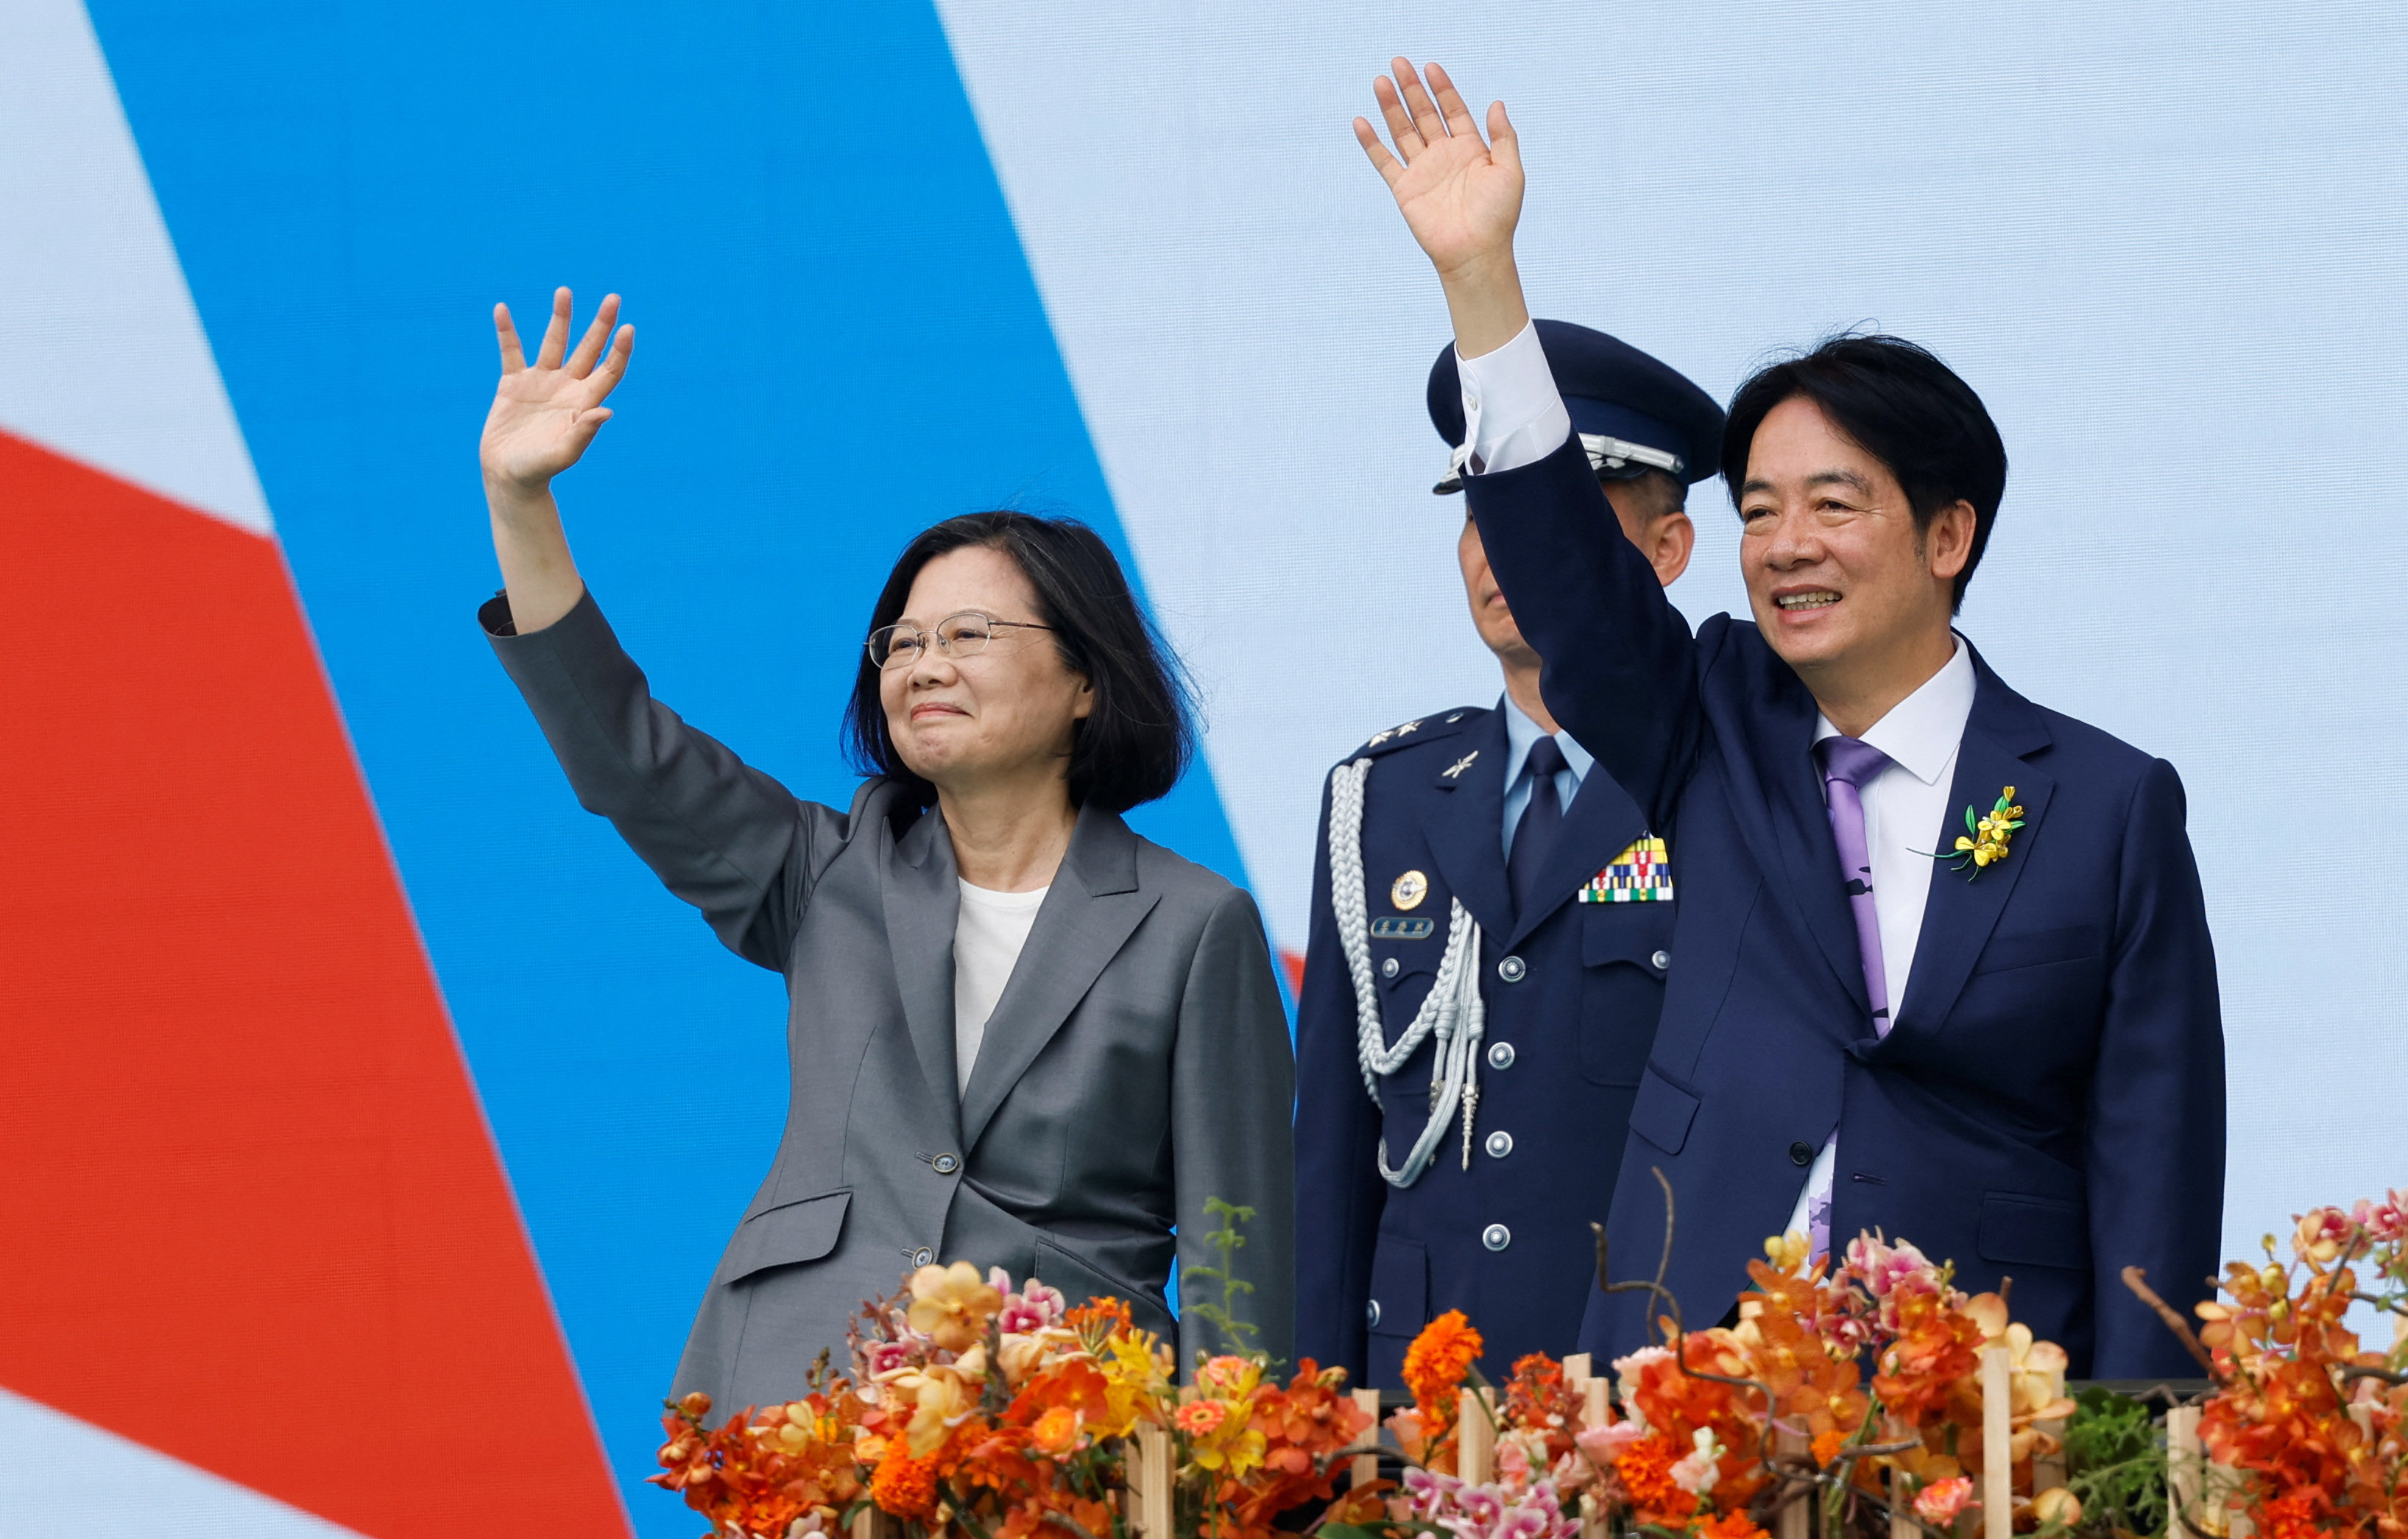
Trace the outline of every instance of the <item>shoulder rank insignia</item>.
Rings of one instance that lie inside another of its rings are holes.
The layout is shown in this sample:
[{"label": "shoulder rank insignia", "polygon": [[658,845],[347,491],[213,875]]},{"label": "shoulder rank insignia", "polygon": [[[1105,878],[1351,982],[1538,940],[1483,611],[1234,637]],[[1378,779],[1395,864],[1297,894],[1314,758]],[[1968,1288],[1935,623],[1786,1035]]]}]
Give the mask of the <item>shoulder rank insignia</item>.
[{"label": "shoulder rank insignia", "polygon": [[1458,779],[1464,771],[1469,768],[1479,755],[1480,751],[1475,749],[1459,759],[1440,773],[1443,778]]},{"label": "shoulder rank insignia", "polygon": [[1675,893],[1666,845],[1660,837],[1642,835],[1579,889],[1577,899],[1581,903],[1616,903],[1673,900]]},{"label": "shoulder rank insignia", "polygon": [[1378,747],[1395,739],[1398,739],[1416,731],[1423,724],[1422,719],[1416,719],[1373,734],[1368,741],[1366,747]]}]

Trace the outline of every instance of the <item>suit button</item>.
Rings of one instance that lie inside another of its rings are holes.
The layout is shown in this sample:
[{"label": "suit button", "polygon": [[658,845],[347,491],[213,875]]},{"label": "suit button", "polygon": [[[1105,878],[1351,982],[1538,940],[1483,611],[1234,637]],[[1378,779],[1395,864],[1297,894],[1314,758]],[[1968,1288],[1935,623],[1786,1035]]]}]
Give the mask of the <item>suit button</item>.
[{"label": "suit button", "polygon": [[1379,1326],[1381,1318],[1381,1306],[1379,1301],[1373,1299],[1369,1301],[1367,1307],[1367,1328],[1375,1329]]},{"label": "suit button", "polygon": [[911,1259],[914,1267],[924,1267],[933,1263],[934,1252],[932,1247],[923,1246],[914,1252]]},{"label": "suit button", "polygon": [[1504,1224],[1492,1224],[1483,1231],[1482,1238],[1484,1245],[1492,1252],[1501,1252],[1510,1245],[1512,1238],[1510,1230]]},{"label": "suit button", "polygon": [[1788,1154],[1794,1164],[1802,1167],[1812,1165],[1815,1152],[1812,1146],[1801,1141],[1793,1143],[1789,1147]]},{"label": "suit button", "polygon": [[1501,980],[1509,984],[1517,983],[1525,977],[1527,971],[1526,963],[1518,955],[1509,955],[1500,960],[1497,966],[1497,971]]},{"label": "suit button", "polygon": [[1670,954],[1664,950],[1657,950],[1652,955],[1651,963],[1658,971],[1669,970],[1671,959]]},{"label": "suit button", "polygon": [[1484,1143],[1485,1151],[1490,1157],[1500,1158],[1510,1155],[1514,1144],[1511,1133],[1498,1129],[1489,1134]]},{"label": "suit button", "polygon": [[1383,978],[1392,980],[1398,976],[1400,971],[1400,963],[1397,957],[1391,956],[1382,962],[1380,971]]},{"label": "suit button", "polygon": [[931,1161],[932,1169],[940,1175],[949,1175],[955,1172],[960,1167],[960,1162],[956,1156],[949,1152],[938,1155]]},{"label": "suit button", "polygon": [[1513,1066],[1516,1056],[1514,1046],[1509,1042],[1500,1041],[1491,1044],[1487,1051],[1487,1061],[1492,1069],[1502,1071]]}]

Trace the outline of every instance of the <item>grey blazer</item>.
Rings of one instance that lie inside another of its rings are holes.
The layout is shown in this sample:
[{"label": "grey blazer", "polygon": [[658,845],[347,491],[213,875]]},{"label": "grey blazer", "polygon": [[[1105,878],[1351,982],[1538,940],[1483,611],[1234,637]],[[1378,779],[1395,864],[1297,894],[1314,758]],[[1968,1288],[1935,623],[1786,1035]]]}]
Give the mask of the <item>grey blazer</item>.
[{"label": "grey blazer", "polygon": [[[634,851],[740,956],[786,977],[792,1081],[789,1120],[774,1162],[710,1281],[672,1391],[706,1390],[723,1411],[795,1397],[823,1346],[843,1360],[847,1329],[864,1301],[888,1296],[916,1263],[962,1259],[1043,1279],[1073,1300],[1106,1293],[1130,1301],[1140,1325],[1171,1333],[1164,1292],[1174,1252],[1183,1271],[1213,1263],[1205,1202],[1214,1197],[1254,1208],[1237,1269],[1254,1287],[1241,1310],[1275,1359],[1293,1352],[1292,1053],[1259,913],[1245,891],[1133,833],[1116,814],[1086,808],[985,1035],[965,1093],[956,1097],[952,952],[958,901],[954,858],[941,816],[899,805],[891,781],[865,782],[845,812],[802,800],[658,703],[589,595],[552,627],[512,636],[504,601],[485,607],[486,629],[586,809],[609,817]],[[1223,1345],[1189,1313],[1179,1332],[1182,1363]]]}]

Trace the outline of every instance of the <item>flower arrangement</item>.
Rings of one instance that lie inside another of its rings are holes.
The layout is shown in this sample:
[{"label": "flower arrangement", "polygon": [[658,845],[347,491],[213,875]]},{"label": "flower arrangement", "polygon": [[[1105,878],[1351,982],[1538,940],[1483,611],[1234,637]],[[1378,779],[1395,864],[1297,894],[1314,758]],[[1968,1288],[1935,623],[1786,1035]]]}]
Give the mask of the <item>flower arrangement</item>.
[{"label": "flower arrangement", "polygon": [[787,1405],[741,1412],[711,1431],[709,1396],[694,1394],[669,1407],[656,1483],[681,1494],[723,1539],[793,1539],[833,1532],[865,1511],[882,1514],[913,1539],[946,1533],[972,1539],[1025,1539],[1045,1530],[1061,1539],[1110,1539],[1126,1530],[1123,1498],[1132,1486],[1131,1444],[1153,1434],[1168,1441],[1172,1525],[1201,1539],[1270,1539],[1272,1519],[1296,1506],[1333,1497],[1332,1468],[1374,1419],[1340,1390],[1342,1373],[1306,1362],[1283,1384],[1272,1377],[1260,1355],[1210,1357],[1181,1388],[1170,1349],[1133,1325],[1127,1305],[1106,1298],[1069,1308],[1061,1293],[1032,1279],[1015,1292],[1004,1273],[961,1263],[919,1268],[893,1299],[867,1307],[853,1336],[851,1375],[816,1369],[810,1396]]},{"label": "flower arrangement", "polygon": [[[2221,1299],[2197,1306],[2205,1327],[2188,1340],[2216,1385],[2200,1412],[2199,1436],[2223,1477],[2202,1482],[2197,1510],[2182,1515],[2192,1528],[2222,1533],[2229,1526],[2213,1508],[2245,1515],[2265,1539],[2307,1539],[2319,1533],[2408,1539],[2408,1195],[2394,1189],[2381,1201],[2316,1209],[2297,1218],[2288,1263],[2277,1262],[2275,1237],[2266,1236],[2262,1265],[2232,1261],[2220,1283]],[[2366,1349],[2344,1318],[2355,1302],[2389,1316],[2393,1339],[2385,1350]]]},{"label": "flower arrangement", "polygon": [[[2408,1196],[2300,1217],[2286,1263],[2232,1264],[2196,1333],[2132,1272],[2126,1279],[2180,1333],[2213,1378],[2212,1391],[2160,1430],[2142,1404],[2096,1389],[2067,1399],[2065,1353],[2011,1319],[2004,1296],[1956,1289],[1950,1266],[1874,1232],[1812,1261],[1799,1235],[1770,1239],[1731,1327],[1690,1331],[1658,1283],[1606,1284],[1657,1295],[1662,1339],[1590,1376],[1585,1359],[1522,1358],[1499,1388],[1477,1373],[1484,1339],[1460,1312],[1440,1315],[1410,1345],[1402,1374],[1413,1402],[1386,1418],[1389,1450],[1406,1463],[1402,1483],[1368,1478],[1374,1415],[1345,1390],[1343,1372],[1305,1361],[1283,1383],[1259,1350],[1203,1357],[1182,1388],[1170,1350],[1109,1298],[1071,1306],[1054,1288],[961,1263],[920,1268],[894,1298],[864,1309],[846,1374],[817,1364],[800,1399],[710,1423],[707,1396],[670,1404],[656,1483],[680,1493],[722,1539],[804,1539],[872,1518],[906,1539],[1244,1539],[1291,1532],[1325,1539],[1752,1539],[1804,1534],[1813,1515],[1825,1538],[1965,1535],[1967,1522],[2066,1539],[2224,1539],[2243,1517],[2261,1539],[2408,1539]],[[2367,1350],[2344,1319],[2354,1303],[2392,1316],[2390,1346]],[[1240,1288],[1225,1265],[1221,1302],[1191,1304],[1231,1321]],[[2190,1425],[2214,1470],[2182,1473]],[[1243,1209],[1218,1215],[1232,1235]]]}]

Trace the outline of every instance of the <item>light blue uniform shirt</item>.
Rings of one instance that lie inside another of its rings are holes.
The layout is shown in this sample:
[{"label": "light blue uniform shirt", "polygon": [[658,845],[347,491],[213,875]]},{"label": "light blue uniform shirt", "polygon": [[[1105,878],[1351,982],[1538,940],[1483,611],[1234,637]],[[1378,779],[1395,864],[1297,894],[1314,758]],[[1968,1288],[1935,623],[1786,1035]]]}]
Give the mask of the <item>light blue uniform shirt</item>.
[{"label": "light blue uniform shirt", "polygon": [[[1528,753],[1540,737],[1546,735],[1536,722],[1516,704],[1508,694],[1502,701],[1509,749],[1505,770],[1507,789],[1504,798],[1501,841],[1503,850],[1509,857],[1513,835],[1533,794],[1534,783],[1525,771]],[[1565,731],[1554,735],[1568,767],[1555,776],[1559,805],[1568,813],[1579,787],[1594,764],[1594,757]]]}]

